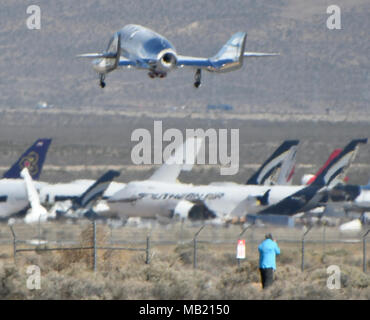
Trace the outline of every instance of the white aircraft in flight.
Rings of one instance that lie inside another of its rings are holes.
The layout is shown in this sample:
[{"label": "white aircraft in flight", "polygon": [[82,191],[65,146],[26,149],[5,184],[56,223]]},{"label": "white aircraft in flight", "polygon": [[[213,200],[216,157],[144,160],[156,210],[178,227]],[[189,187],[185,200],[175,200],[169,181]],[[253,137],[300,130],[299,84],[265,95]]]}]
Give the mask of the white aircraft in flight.
[{"label": "white aircraft in flight", "polygon": [[233,35],[221,49],[217,54],[209,58],[196,57],[179,55],[173,45],[163,36],[145,27],[133,24],[128,24],[120,30],[114,33],[108,44],[106,51],[102,53],[91,53],[78,55],[78,57],[89,58],[94,59],[92,63],[95,71],[99,74],[100,86],[104,89],[106,74],[120,67],[134,68],[147,70],[150,78],[165,78],[169,72],[175,69],[185,67],[192,67],[195,71],[195,78],[194,85],[197,89],[201,84],[201,71],[204,70],[217,73],[233,71],[242,67],[244,57],[260,57],[275,56],[279,54],[275,53],[244,52],[247,35],[245,32],[238,32]]}]

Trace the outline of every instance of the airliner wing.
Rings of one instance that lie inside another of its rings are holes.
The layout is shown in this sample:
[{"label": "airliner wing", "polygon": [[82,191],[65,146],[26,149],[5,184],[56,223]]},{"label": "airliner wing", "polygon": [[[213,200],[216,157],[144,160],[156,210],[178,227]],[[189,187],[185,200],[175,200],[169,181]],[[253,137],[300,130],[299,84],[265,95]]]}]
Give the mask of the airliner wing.
[{"label": "airliner wing", "polygon": [[47,211],[40,203],[39,195],[35,187],[31,175],[26,167],[21,170],[21,177],[24,179],[26,187],[28,199],[31,207],[28,211],[24,219],[25,223],[32,223],[40,221],[45,221],[47,218]]},{"label": "airliner wing", "polygon": [[197,138],[192,137],[187,139],[185,143],[177,147],[174,154],[168,158],[162,166],[153,173],[154,174],[148,179],[154,181],[169,182],[176,182],[177,179],[181,171],[190,171],[194,163],[202,145],[202,138]]}]

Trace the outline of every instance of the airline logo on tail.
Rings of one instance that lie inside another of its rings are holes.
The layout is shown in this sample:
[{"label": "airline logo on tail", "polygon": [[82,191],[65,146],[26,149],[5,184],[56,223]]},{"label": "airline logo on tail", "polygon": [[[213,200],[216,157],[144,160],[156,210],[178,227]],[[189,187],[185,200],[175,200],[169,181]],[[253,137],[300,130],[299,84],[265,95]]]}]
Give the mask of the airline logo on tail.
[{"label": "airline logo on tail", "polygon": [[353,161],[356,155],[359,146],[357,145],[367,143],[367,138],[365,139],[359,139],[353,140],[335,157],[329,163],[324,169],[316,178],[312,185],[319,185],[326,186],[330,185],[339,179],[340,176],[344,175],[346,171]]},{"label": "airline logo on tail", "polygon": [[22,169],[27,168],[29,172],[31,175],[32,176],[36,175],[39,171],[38,163],[39,157],[39,155],[35,152],[33,151],[20,160],[19,165],[20,172]]},{"label": "airline logo on tail", "polygon": [[[284,167],[283,174],[284,175],[291,165],[294,164],[297,147],[299,140],[288,140],[283,142],[275,151],[262,165],[257,171],[246,183],[248,185],[262,185],[271,184],[267,182],[272,180],[275,175],[277,170]],[[279,183],[283,184],[280,180]]]},{"label": "airline logo on tail", "polygon": [[319,176],[327,167],[342,151],[342,149],[335,149],[329,157],[327,161],[325,163],[318,171],[315,175],[311,176],[305,184],[308,185],[314,182],[317,176]]},{"label": "airline logo on tail", "polygon": [[21,178],[21,172],[24,168],[28,169],[29,173],[34,180],[38,180],[41,173],[48,149],[52,140],[50,139],[38,139],[19,159],[5,174],[4,172],[3,178],[10,179],[17,179]]}]

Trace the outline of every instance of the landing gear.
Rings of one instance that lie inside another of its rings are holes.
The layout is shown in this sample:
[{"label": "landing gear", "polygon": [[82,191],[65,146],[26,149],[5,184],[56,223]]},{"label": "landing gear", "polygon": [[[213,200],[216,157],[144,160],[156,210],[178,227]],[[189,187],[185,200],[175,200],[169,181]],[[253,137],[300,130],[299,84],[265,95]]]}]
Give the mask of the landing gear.
[{"label": "landing gear", "polygon": [[153,73],[152,71],[148,73],[148,76],[153,79],[154,77],[155,79],[155,76],[154,71]]},{"label": "landing gear", "polygon": [[195,79],[194,86],[195,88],[199,88],[201,84],[201,69],[197,69],[197,71],[196,71],[194,79]]},{"label": "landing gear", "polygon": [[153,70],[151,70],[148,74],[149,77],[153,79],[154,78],[165,78],[167,75],[167,73],[165,72]]},{"label": "landing gear", "polygon": [[104,82],[105,78],[105,75],[104,74],[100,74],[100,83],[99,83],[101,88],[104,88],[106,85],[105,80]]}]

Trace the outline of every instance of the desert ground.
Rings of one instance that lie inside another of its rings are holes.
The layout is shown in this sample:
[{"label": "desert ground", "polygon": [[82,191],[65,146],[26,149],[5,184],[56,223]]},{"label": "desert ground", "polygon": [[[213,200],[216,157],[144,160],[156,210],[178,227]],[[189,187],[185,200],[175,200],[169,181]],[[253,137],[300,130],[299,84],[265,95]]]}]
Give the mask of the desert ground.
[{"label": "desert ground", "polygon": [[[206,226],[198,236],[196,270],[194,266],[193,236],[200,226],[175,224],[164,226],[156,225],[141,227],[130,226],[114,228],[104,224],[97,224],[97,246],[115,248],[119,247],[145,249],[146,238],[149,234],[151,239],[149,264],[146,264],[146,251],[98,250],[96,273],[92,268],[93,254],[92,250],[18,252],[14,261],[11,233],[8,226],[0,226],[1,247],[0,266],[1,283],[0,294],[2,299],[93,299],[178,300],[285,299],[370,299],[370,276],[362,271],[362,249],[361,234],[343,235],[333,228],[315,228],[307,235],[305,244],[304,271],[301,270],[301,238],[304,230],[267,227],[247,230],[242,238],[246,240],[246,258],[237,263],[236,254],[236,247],[238,236],[241,230],[239,226],[222,227]],[[50,241],[36,248],[77,247],[85,247],[91,245],[92,229],[90,221],[75,223],[47,223],[38,230],[38,226],[13,225],[18,240],[17,249],[33,247],[21,241],[39,236]],[[281,254],[277,259],[277,266],[274,285],[262,291],[258,269],[258,254],[257,247],[266,232],[272,232],[281,250]],[[40,268],[40,289],[27,289],[27,267],[35,265]],[[340,289],[329,289],[327,283],[331,272],[327,268],[334,265],[340,268]],[[367,270],[370,266],[370,262],[367,258]]]}]

